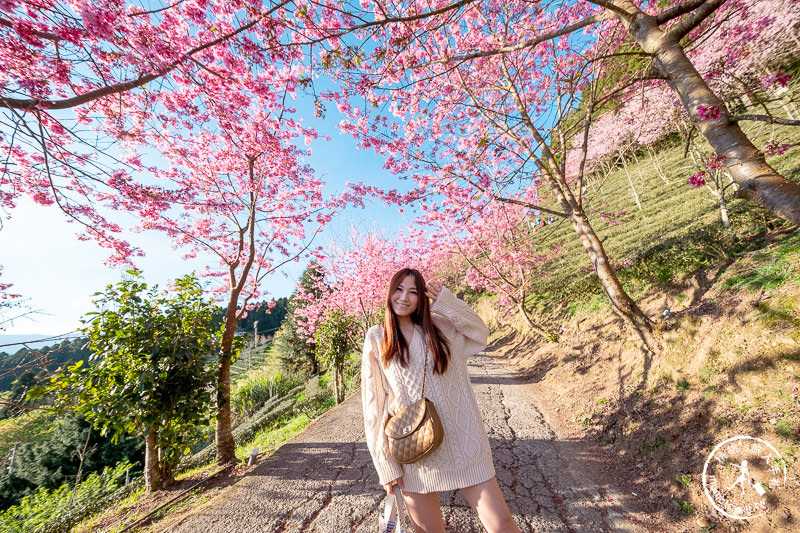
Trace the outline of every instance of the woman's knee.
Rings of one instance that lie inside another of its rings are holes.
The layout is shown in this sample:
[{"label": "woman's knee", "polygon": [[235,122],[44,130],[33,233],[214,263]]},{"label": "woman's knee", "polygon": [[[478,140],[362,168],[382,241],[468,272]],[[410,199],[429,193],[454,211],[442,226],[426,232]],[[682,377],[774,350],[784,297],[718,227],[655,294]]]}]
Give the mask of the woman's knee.
[{"label": "woman's knee", "polygon": [[474,486],[462,489],[462,493],[477,513],[486,530],[490,533],[516,533],[520,531],[511,514],[495,478]]},{"label": "woman's knee", "polygon": [[438,493],[417,493],[403,492],[404,500],[409,515],[418,533],[444,533],[445,529],[439,500]]}]

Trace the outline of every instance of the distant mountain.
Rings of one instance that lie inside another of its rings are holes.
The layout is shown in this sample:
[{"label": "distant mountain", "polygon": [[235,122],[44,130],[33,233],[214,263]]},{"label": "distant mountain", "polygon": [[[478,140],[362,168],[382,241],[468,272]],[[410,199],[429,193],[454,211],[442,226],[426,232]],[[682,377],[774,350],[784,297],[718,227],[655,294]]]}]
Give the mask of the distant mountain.
[{"label": "distant mountain", "polygon": [[[5,352],[11,354],[16,352],[20,349],[24,347],[21,343],[25,343],[31,347],[39,347],[43,345],[56,344],[64,338],[51,335],[33,334],[27,334],[23,335],[17,334],[0,334],[0,352]],[[49,339],[47,340],[39,340],[41,339]]]},{"label": "distant mountain", "polygon": [[[57,336],[31,335],[0,335],[0,392],[7,390],[15,379],[25,373],[31,372],[36,373],[44,369],[51,372],[66,363],[88,358],[91,353],[86,346],[86,338]],[[26,345],[16,344],[24,341]]]}]

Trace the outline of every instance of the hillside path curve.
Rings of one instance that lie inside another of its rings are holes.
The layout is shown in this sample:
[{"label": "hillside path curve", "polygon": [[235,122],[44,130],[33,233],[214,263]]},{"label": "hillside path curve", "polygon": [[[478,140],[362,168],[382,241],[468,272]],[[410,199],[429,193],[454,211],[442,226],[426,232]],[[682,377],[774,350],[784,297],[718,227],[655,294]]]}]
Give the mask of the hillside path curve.
[{"label": "hillside path curve", "polygon": [[[309,425],[233,486],[163,531],[193,533],[263,532],[274,533],[374,533],[377,529],[376,521],[384,496],[365,444],[360,396],[356,394]],[[504,367],[500,359],[485,353],[470,358],[470,374],[492,446],[498,480],[514,517],[523,532],[645,532],[634,512],[624,506],[631,499],[603,480],[598,480],[597,455],[582,442],[558,440],[531,398],[532,393],[526,383]],[[439,495],[448,532],[470,533],[483,531],[474,512],[459,492],[444,492]]]}]

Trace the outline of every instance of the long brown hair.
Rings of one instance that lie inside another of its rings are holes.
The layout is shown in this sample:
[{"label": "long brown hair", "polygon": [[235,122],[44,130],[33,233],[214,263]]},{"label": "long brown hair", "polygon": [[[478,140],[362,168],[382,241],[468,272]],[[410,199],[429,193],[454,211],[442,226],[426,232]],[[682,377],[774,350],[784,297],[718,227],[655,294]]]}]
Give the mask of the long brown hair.
[{"label": "long brown hair", "polygon": [[429,302],[426,294],[424,278],[419,271],[409,268],[404,268],[394,274],[390,281],[385,302],[385,309],[383,327],[383,336],[381,344],[382,361],[385,368],[395,356],[403,367],[407,366],[409,353],[409,343],[411,339],[405,339],[399,326],[398,318],[391,305],[391,298],[400,283],[409,275],[413,277],[416,289],[419,296],[417,308],[410,316],[413,324],[422,326],[425,341],[433,357],[434,363],[434,373],[442,374],[446,371],[450,356],[450,349],[446,339],[440,330],[432,321]]}]

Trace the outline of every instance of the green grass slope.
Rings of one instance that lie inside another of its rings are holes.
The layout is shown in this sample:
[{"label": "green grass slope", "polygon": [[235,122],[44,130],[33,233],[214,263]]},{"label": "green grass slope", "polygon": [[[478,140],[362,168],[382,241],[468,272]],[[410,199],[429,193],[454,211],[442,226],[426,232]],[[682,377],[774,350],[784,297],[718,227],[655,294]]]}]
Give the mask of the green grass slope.
[{"label": "green grass slope", "polygon": [[[728,205],[732,226],[728,232],[723,228],[719,209],[706,187],[696,188],[688,185],[688,179],[696,170],[690,157],[684,157],[684,145],[678,140],[664,148],[653,158],[640,154],[625,167],[620,166],[606,175],[590,177],[584,199],[584,207],[613,264],[617,266],[620,278],[633,297],[656,285],[666,286],[685,278],[699,269],[745,252],[751,237],[783,223],[766,210],[751,202],[735,199],[728,193]],[[589,260],[568,220],[557,220],[552,224],[538,229],[533,241],[542,252],[559,246],[560,255],[534,279],[535,303],[544,315],[555,313],[562,317],[585,305],[596,301],[602,290],[590,266]],[[800,183],[800,150],[794,149],[783,155],[770,158],[769,162],[786,177]],[[800,140],[798,129],[759,126],[751,129],[758,146],[772,138]]]}]

